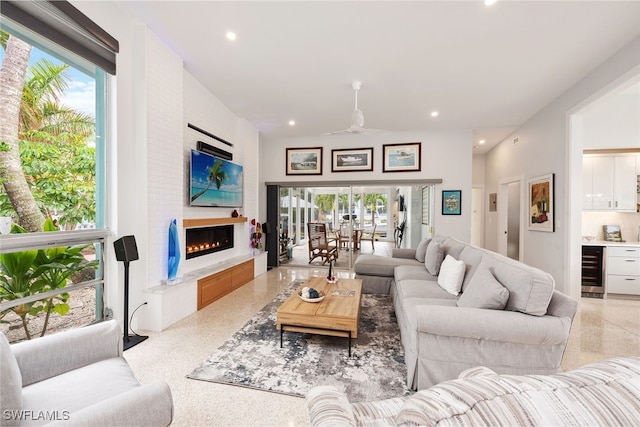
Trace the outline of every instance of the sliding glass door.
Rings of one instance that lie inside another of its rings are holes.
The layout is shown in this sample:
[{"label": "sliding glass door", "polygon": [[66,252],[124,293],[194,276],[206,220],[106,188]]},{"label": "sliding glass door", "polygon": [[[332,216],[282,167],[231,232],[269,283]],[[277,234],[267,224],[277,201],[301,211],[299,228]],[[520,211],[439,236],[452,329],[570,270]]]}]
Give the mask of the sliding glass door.
[{"label": "sliding glass door", "polygon": [[[271,235],[272,243],[268,245],[270,266],[292,266],[329,267],[319,258],[310,261],[307,233],[307,223],[312,222],[325,223],[329,242],[339,247],[339,255],[335,267],[339,269],[351,269],[358,256],[365,254],[390,255],[393,246],[416,247],[423,235],[432,233],[433,221],[429,216],[433,214],[433,197],[427,197],[423,202],[423,195],[433,193],[423,191],[424,185],[401,186],[368,185],[354,186],[278,186],[268,185],[267,209],[269,222],[277,225],[277,235]],[[423,203],[427,203],[427,208],[423,210]]]}]

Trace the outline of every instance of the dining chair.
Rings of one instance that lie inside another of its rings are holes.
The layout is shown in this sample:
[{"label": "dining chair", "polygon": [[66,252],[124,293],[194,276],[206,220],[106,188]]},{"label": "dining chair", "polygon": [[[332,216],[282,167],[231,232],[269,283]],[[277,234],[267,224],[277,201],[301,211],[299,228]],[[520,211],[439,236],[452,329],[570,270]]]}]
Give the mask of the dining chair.
[{"label": "dining chair", "polygon": [[375,248],[374,244],[375,240],[375,232],[377,225],[378,224],[374,223],[372,228],[363,231],[359,238],[359,242],[366,241],[370,241],[371,243],[372,248],[372,252],[375,252]]},{"label": "dining chair", "polygon": [[316,258],[321,258],[323,265],[330,261],[336,261],[338,257],[338,248],[336,240],[327,237],[327,229],[326,224],[321,223],[307,222],[308,230],[309,262],[310,263]]}]

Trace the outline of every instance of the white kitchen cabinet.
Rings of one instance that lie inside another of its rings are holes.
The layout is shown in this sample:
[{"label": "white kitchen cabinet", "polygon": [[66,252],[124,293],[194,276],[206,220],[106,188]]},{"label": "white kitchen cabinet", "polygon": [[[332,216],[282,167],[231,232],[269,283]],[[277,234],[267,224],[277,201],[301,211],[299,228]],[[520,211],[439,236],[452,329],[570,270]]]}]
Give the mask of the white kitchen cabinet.
[{"label": "white kitchen cabinet", "polygon": [[593,210],[593,157],[587,156],[583,156],[583,167],[582,171],[583,177],[583,197],[582,210]]},{"label": "white kitchen cabinet", "polygon": [[614,294],[640,295],[640,246],[607,246],[607,271],[606,292]]},{"label": "white kitchen cabinet", "polygon": [[614,158],[614,180],[613,178],[614,188],[613,192],[614,198],[614,210],[636,212],[636,156],[618,156]]},{"label": "white kitchen cabinet", "polygon": [[595,155],[595,156],[583,156],[583,210],[636,212],[636,156],[607,156]]},{"label": "white kitchen cabinet", "polygon": [[613,210],[613,180],[614,174],[613,170],[614,166],[614,162],[613,157],[607,156],[594,156],[592,159],[593,163],[592,168],[592,210]]}]

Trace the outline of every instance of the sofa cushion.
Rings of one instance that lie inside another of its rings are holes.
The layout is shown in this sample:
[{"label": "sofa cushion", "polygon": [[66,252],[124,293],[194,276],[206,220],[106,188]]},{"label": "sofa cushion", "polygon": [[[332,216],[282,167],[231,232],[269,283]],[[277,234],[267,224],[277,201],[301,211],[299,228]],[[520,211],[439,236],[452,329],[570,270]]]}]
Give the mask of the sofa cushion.
[{"label": "sofa cushion", "polygon": [[463,261],[457,260],[448,254],[442,263],[438,277],[438,284],[448,292],[455,296],[459,295],[465,272],[465,264]]},{"label": "sofa cushion", "polygon": [[450,255],[456,259],[460,259],[460,255],[464,248],[469,246],[467,244],[447,236],[434,236],[432,240],[437,240],[443,246],[445,255]]},{"label": "sofa cushion", "polygon": [[473,277],[469,284],[460,297],[457,302],[458,307],[464,307],[490,309],[504,309],[509,297],[509,291],[497,281],[491,272],[487,267],[485,263],[481,263],[477,268]]},{"label": "sofa cushion", "polygon": [[431,240],[427,247],[425,258],[425,266],[428,271],[431,275],[436,276],[439,274],[440,268],[444,258],[444,249],[441,243],[435,240]]},{"label": "sofa cushion", "polygon": [[356,274],[363,275],[373,276],[394,277],[394,268],[399,265],[421,265],[413,258],[408,259],[402,258],[396,258],[366,254],[359,256],[354,264],[354,270]]},{"label": "sofa cushion", "polygon": [[496,255],[484,256],[483,261],[489,262],[488,266],[497,280],[509,290],[509,297],[505,309],[515,311],[526,313],[531,315],[542,316],[546,314],[554,289],[555,282],[551,275],[535,268],[505,257]]},{"label": "sofa cushion", "polygon": [[483,258],[484,250],[476,247],[470,246],[466,246],[461,252],[459,256],[454,258],[464,261],[466,266],[465,278],[464,278],[461,290],[464,292],[466,288],[469,284],[472,279],[477,268],[481,262]]},{"label": "sofa cushion", "polygon": [[[17,362],[6,338],[4,334],[0,332],[0,404],[0,408],[3,416],[9,411],[18,410],[22,409],[22,376]],[[19,425],[20,421],[18,417],[9,417],[10,419],[3,418],[3,425]]]},{"label": "sofa cushion", "polygon": [[439,300],[444,299],[453,300],[455,304],[456,297],[439,286],[436,281],[414,280],[405,280],[396,282],[396,293],[398,298],[402,300],[409,298],[438,299]]},{"label": "sofa cushion", "polygon": [[437,281],[437,277],[430,274],[426,269],[424,263],[419,265],[402,265],[395,267],[394,272],[394,277],[396,282],[409,279],[418,280],[422,280]]},{"label": "sofa cushion", "polygon": [[415,255],[415,259],[420,262],[424,263],[425,262],[425,258],[428,245],[431,240],[431,238],[424,238],[419,244],[416,250]]}]

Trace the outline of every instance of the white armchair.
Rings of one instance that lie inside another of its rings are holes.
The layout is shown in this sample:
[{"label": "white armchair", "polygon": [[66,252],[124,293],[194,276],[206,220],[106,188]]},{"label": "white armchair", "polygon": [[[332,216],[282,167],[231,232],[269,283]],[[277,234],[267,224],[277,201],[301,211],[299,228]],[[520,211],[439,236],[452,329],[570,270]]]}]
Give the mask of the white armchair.
[{"label": "white armchair", "polygon": [[141,386],[122,355],[122,334],[116,321],[112,320],[85,327],[11,345],[0,332],[0,425],[41,425],[53,423],[57,425],[108,426],[168,426],[173,417],[173,402],[170,388],[163,380]]}]

